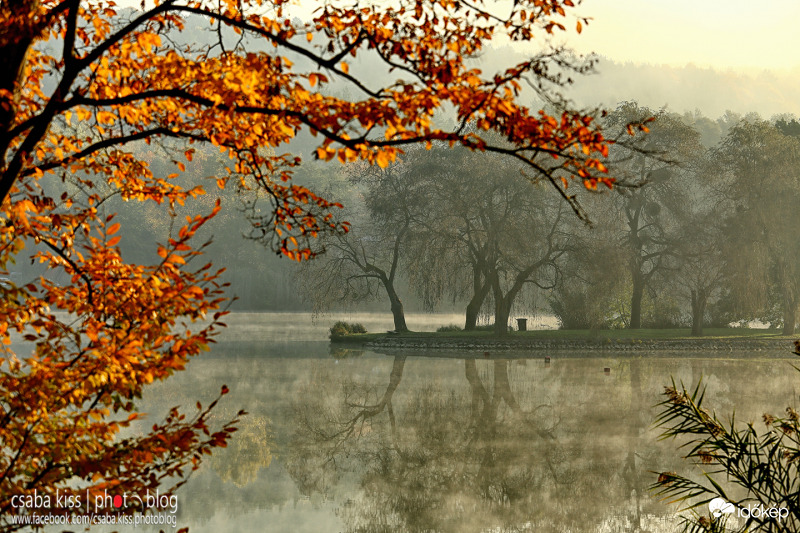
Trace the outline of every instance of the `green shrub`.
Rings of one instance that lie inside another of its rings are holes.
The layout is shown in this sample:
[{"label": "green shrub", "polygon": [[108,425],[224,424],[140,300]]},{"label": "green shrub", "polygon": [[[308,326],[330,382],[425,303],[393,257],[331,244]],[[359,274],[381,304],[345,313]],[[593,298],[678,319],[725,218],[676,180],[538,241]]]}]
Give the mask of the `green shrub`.
[{"label": "green shrub", "polygon": [[597,287],[589,287],[578,284],[577,286],[569,286],[563,285],[551,292],[548,298],[548,302],[553,313],[560,322],[560,329],[567,330],[617,329],[626,327],[625,318],[619,311],[620,307],[619,302],[613,295],[598,291]]},{"label": "green shrub", "polygon": [[463,329],[456,325],[446,325],[448,326],[443,326],[439,327],[436,331],[441,333],[450,332],[459,332]]},{"label": "green shrub", "polygon": [[349,330],[348,325],[344,322],[339,321],[335,323],[330,329],[330,338],[345,336],[349,334]]},{"label": "green shrub", "polygon": [[366,328],[362,324],[358,323],[351,324],[343,321],[337,321],[330,329],[330,338],[344,337],[350,335],[367,333]]}]

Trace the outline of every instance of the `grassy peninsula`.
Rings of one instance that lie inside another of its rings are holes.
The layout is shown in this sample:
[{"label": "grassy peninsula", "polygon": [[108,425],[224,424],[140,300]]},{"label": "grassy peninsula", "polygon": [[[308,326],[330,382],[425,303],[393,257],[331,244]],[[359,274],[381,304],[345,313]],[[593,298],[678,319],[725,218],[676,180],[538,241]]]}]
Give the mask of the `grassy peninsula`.
[{"label": "grassy peninsula", "polygon": [[611,344],[651,343],[661,341],[701,341],[705,343],[712,343],[716,341],[727,344],[741,342],[764,341],[786,342],[795,340],[796,336],[786,336],[778,329],[720,328],[705,328],[703,336],[692,336],[689,328],[677,329],[648,329],[576,330],[551,330],[511,331],[500,337],[493,331],[487,329],[472,331],[407,332],[401,333],[377,332],[335,334],[331,334],[331,343],[362,344],[375,343],[419,341],[429,344],[459,342],[470,342],[481,343],[498,341],[516,343],[544,341],[554,341],[560,344],[568,344],[573,340],[577,346],[588,343]]}]

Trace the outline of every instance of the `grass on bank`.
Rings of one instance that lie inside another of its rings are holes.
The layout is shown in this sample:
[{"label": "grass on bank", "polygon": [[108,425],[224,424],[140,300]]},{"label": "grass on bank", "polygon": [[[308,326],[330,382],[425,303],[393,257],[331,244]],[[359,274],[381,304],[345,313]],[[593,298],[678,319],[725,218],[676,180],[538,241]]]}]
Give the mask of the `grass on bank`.
[{"label": "grass on bank", "polygon": [[[678,329],[643,329],[635,330],[625,329],[603,330],[553,330],[509,331],[506,338],[513,339],[562,340],[590,340],[597,341],[612,340],[656,340],[663,339],[686,340],[696,339],[713,340],[754,339],[765,340],[795,340],[797,335],[782,335],[781,329],[716,328],[704,328],[703,337],[692,337],[690,328]],[[493,331],[485,329],[474,331],[412,332],[392,334],[384,332],[331,336],[331,342],[365,343],[384,338],[399,338],[410,337],[420,339],[480,339],[497,337]]]}]

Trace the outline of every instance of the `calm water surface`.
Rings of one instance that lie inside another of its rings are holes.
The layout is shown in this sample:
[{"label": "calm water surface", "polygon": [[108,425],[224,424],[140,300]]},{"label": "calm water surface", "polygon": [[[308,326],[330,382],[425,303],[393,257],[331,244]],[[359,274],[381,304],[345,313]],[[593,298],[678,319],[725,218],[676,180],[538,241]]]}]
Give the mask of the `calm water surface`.
[{"label": "calm water surface", "polygon": [[[676,508],[653,499],[648,490],[656,471],[690,472],[673,441],[659,442],[652,425],[663,388],[672,378],[693,386],[701,377],[708,388],[707,406],[726,414],[736,410],[737,420],[758,420],[765,411],[778,413],[797,399],[797,377],[787,353],[668,353],[636,355],[609,352],[579,353],[554,352],[546,365],[543,353],[465,353],[463,357],[437,358],[435,352],[410,355],[353,351],[332,353],[324,337],[330,318],[313,325],[308,314],[235,315],[212,353],[192,362],[187,371],[150,390],[143,407],[155,418],[172,406],[212,401],[224,383],[232,389],[216,411],[219,421],[232,417],[240,408],[249,411],[229,447],[214,453],[179,493],[178,527],[189,527],[191,533],[248,532],[675,532]],[[410,321],[420,330],[456,322],[458,317],[422,315]],[[361,317],[371,331],[391,327],[390,317]]]}]

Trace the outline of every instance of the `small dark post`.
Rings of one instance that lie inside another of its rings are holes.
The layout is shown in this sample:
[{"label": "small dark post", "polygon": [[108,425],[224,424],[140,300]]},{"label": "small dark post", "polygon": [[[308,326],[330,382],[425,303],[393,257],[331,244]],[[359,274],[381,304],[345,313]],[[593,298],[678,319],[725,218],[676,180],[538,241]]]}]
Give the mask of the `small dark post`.
[{"label": "small dark post", "polygon": [[526,331],[527,329],[527,319],[525,318],[517,318],[518,330],[521,331]]},{"label": "small dark post", "polygon": [[604,372],[606,375],[610,375],[611,371],[611,368],[609,367],[604,367]]}]

